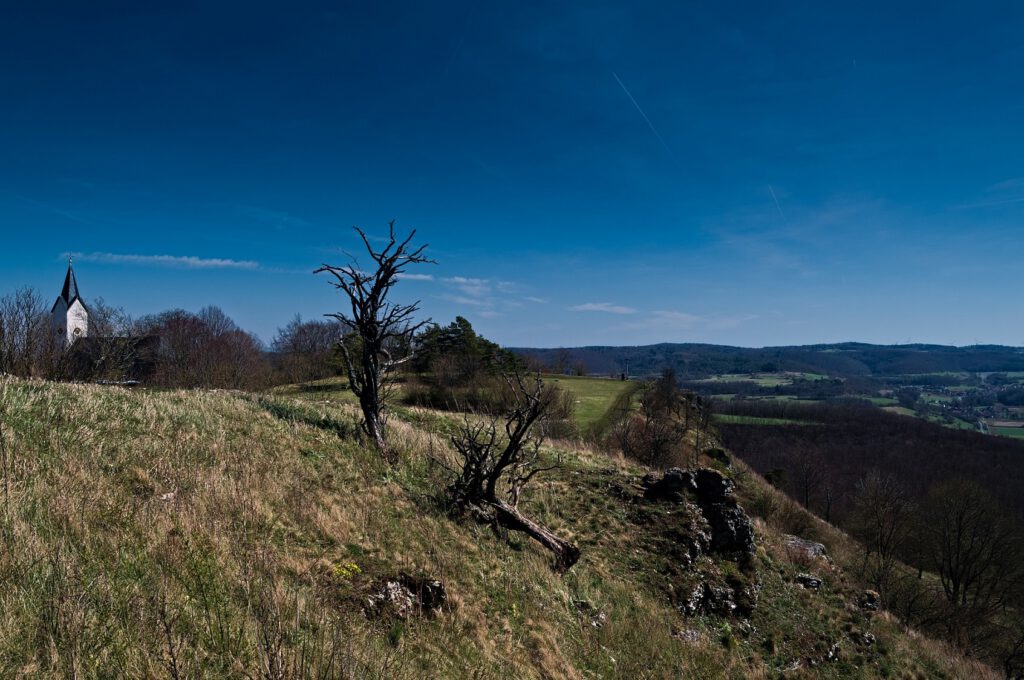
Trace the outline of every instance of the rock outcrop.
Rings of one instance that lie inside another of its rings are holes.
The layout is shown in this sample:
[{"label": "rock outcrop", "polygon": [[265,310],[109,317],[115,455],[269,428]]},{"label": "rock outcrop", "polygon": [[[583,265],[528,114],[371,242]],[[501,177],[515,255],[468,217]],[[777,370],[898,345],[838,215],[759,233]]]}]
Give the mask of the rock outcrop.
[{"label": "rock outcrop", "polygon": [[659,479],[656,475],[648,475],[644,480],[645,491],[644,495],[646,499],[685,503],[692,497],[709,525],[711,535],[710,548],[713,552],[743,556],[753,555],[755,547],[752,521],[739,505],[734,496],[734,482],[716,470],[704,468],[693,471],[670,467]]},{"label": "rock outcrop", "polygon": [[391,615],[404,619],[413,616],[432,616],[439,612],[447,602],[447,593],[445,587],[441,581],[424,577],[416,577],[401,572],[397,577],[381,579],[375,586],[366,601],[365,612],[373,616]]},{"label": "rock outcrop", "polygon": [[[733,480],[714,469],[690,470],[671,468],[660,475],[650,474],[643,479],[644,499],[653,502],[640,512],[647,531],[654,533],[665,560],[664,574],[670,578],[669,594],[680,611],[687,615],[750,616],[756,604],[760,589],[760,580],[750,564],[755,549],[753,523],[736,501]],[[738,562],[741,568],[725,568],[713,555]]]}]

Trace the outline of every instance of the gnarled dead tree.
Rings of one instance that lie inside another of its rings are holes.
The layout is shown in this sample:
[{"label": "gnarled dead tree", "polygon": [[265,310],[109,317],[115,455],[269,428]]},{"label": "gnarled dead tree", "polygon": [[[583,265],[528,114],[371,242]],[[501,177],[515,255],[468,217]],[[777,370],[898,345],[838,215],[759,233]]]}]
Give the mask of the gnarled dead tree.
[{"label": "gnarled dead tree", "polygon": [[387,445],[384,433],[390,372],[409,358],[392,356],[394,347],[408,347],[410,338],[429,321],[414,322],[413,317],[419,308],[419,301],[405,306],[388,301],[389,292],[409,265],[435,262],[423,256],[427,245],[416,247],[410,245],[416,233],[414,229],[402,242],[396,238],[393,219],[389,224],[389,241],[383,249],[375,251],[364,231],[354,226],[375,266],[370,270],[363,270],[352,256],[348,265],[338,267],[325,264],[313,273],[325,272],[334,277],[332,284],[348,298],[350,310],[327,315],[352,328],[354,337],[339,344],[351,391],[358,398],[363,415],[363,429],[388,461],[394,462],[394,453]]},{"label": "gnarled dead tree", "polygon": [[461,467],[449,488],[449,493],[456,509],[507,529],[524,532],[554,553],[554,568],[561,573],[570,569],[579,558],[579,548],[520,513],[518,505],[522,490],[535,476],[557,466],[542,466],[540,458],[541,436],[536,434],[534,428],[548,416],[557,401],[557,390],[543,383],[539,376],[530,382],[516,374],[504,376],[511,395],[509,408],[503,417],[474,421],[467,417],[451,441],[460,458]]}]

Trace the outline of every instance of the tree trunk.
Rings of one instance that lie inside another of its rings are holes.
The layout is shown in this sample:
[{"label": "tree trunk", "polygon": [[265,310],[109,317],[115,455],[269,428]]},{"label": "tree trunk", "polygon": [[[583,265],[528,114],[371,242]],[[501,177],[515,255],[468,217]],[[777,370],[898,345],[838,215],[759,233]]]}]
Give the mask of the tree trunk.
[{"label": "tree trunk", "polygon": [[373,442],[381,455],[389,464],[393,465],[398,462],[397,453],[389,447],[384,436],[383,425],[377,413],[371,410],[364,409],[364,420],[366,433]]},{"label": "tree trunk", "polygon": [[553,567],[558,573],[565,573],[576,563],[580,555],[580,549],[573,544],[559,538],[544,526],[540,525],[521,514],[518,509],[501,500],[493,500],[486,503],[496,511],[496,519],[499,524],[509,529],[524,532],[555,554],[555,559]]}]

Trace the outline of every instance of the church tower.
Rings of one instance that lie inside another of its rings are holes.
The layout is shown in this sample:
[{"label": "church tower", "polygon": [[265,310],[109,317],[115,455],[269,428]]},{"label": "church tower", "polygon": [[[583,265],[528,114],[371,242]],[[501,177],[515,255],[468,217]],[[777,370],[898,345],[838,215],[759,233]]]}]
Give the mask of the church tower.
[{"label": "church tower", "polygon": [[68,347],[78,339],[87,336],[88,330],[88,311],[80,295],[70,259],[64,284],[61,293],[56,300],[51,311],[51,323],[59,343],[64,347]]}]

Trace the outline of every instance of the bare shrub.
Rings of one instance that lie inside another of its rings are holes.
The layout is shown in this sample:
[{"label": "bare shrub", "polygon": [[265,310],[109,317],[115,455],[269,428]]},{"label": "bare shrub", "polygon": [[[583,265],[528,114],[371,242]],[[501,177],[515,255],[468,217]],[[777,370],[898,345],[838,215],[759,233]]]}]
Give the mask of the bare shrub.
[{"label": "bare shrub", "polygon": [[554,568],[558,571],[568,571],[579,558],[579,549],[574,545],[557,537],[548,529],[523,515],[518,508],[523,488],[539,474],[554,469],[556,465],[544,466],[541,459],[542,435],[535,430],[557,407],[557,391],[545,385],[539,376],[528,382],[518,374],[505,376],[512,405],[502,418],[501,431],[496,417],[478,420],[467,417],[451,440],[461,462],[447,491],[453,505],[458,512],[471,514],[484,521],[529,535],[555,554]]}]

